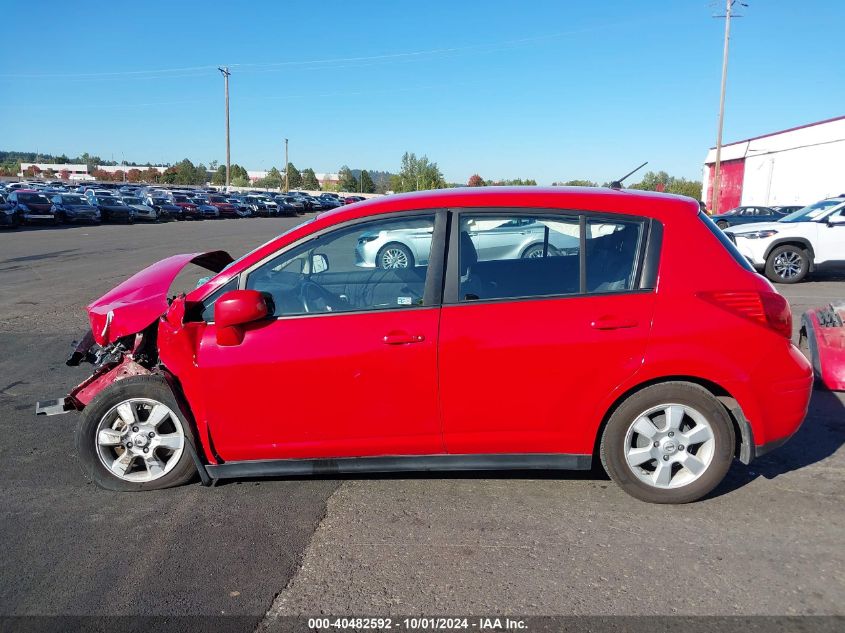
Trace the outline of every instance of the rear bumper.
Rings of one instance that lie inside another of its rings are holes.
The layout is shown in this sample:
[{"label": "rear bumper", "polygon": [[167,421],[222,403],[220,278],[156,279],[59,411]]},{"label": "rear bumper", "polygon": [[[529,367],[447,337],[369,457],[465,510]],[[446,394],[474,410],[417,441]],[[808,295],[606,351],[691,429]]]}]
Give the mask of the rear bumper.
[{"label": "rear bumper", "polygon": [[789,342],[786,359],[779,354],[767,356],[752,378],[753,404],[747,398],[739,400],[753,430],[756,457],[786,442],[800,427],[806,416],[812,392],[813,380],[812,368],[807,360],[795,346]]}]

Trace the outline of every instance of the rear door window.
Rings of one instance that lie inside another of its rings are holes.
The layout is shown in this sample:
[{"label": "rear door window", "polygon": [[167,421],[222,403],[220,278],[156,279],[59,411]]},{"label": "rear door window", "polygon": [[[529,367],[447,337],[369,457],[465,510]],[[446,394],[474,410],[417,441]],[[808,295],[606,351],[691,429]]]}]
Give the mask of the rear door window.
[{"label": "rear door window", "polygon": [[580,229],[578,215],[548,215],[531,217],[523,215],[510,215],[466,214],[461,216],[458,242],[459,256],[459,300],[463,301],[576,294],[580,291]]},{"label": "rear door window", "polygon": [[461,214],[457,238],[458,264],[457,300],[463,302],[486,300],[562,296],[590,293],[624,292],[637,289],[646,223],[644,219],[605,219],[582,214],[562,212],[536,215],[516,214]]},{"label": "rear door window", "polygon": [[640,220],[619,220],[587,219],[586,224],[585,255],[586,259],[586,291],[592,293],[616,292],[632,290],[636,287],[638,268],[644,233],[644,222]]}]

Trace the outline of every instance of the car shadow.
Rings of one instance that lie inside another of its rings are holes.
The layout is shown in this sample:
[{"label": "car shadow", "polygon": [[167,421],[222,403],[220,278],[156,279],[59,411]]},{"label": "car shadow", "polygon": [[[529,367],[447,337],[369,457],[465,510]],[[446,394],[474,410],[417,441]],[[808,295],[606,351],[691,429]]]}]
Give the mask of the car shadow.
[{"label": "car shadow", "polygon": [[754,461],[748,466],[735,462],[725,479],[707,498],[713,498],[726,494],[746,485],[761,476],[767,479],[774,479],[781,475],[815,464],[835,454],[845,442],[845,395],[830,391],[822,386],[817,386],[813,391],[806,419],[798,431],[786,444]]}]

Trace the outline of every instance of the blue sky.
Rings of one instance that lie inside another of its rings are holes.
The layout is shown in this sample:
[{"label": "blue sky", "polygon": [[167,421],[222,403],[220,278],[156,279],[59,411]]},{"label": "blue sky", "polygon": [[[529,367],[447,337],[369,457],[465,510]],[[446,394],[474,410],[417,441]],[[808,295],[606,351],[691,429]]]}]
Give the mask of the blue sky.
[{"label": "blue sky", "polygon": [[[715,141],[724,22],[710,17],[725,7],[707,0],[554,2],[367,1],[349,2],[211,1],[75,2],[42,0],[37,6],[15,0],[4,7],[5,34],[10,37],[0,63],[0,149],[75,155],[86,151],[108,158],[158,162],[225,160],[222,78],[215,66],[231,65],[232,160],[254,170],[283,164],[283,137],[289,137],[292,163],[321,172],[348,166],[397,171],[404,150],[427,155],[439,164],[448,181],[463,182],[475,172],[486,178],[535,178],[541,183],[579,178],[603,181],[618,177],[644,160],[675,175],[700,179],[702,158]],[[726,142],[845,114],[845,52],[841,28],[845,20],[845,1],[745,0],[751,5],[733,25],[725,130]]]}]

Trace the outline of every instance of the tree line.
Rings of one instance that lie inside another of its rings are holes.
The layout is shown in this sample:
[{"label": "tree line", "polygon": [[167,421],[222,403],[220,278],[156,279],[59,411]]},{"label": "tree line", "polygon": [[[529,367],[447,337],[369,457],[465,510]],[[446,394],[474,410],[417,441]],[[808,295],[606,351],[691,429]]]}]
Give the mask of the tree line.
[{"label": "tree line", "polygon": [[[132,168],[127,170],[105,171],[95,167],[119,164],[87,153],[71,158],[63,154],[59,156],[29,152],[0,151],[0,175],[15,176],[20,172],[20,162],[46,162],[60,164],[87,164],[93,177],[102,181],[120,181],[188,185],[200,185],[208,182],[208,170],[203,163],[195,165],[187,158],[173,165],[168,165],[162,174],[149,163],[144,164],[145,169]],[[437,163],[429,159],[426,155],[418,156],[412,152],[405,152],[401,160],[399,172],[357,169],[344,165],[339,170],[337,183],[324,183],[322,189],[329,190],[368,193],[404,192],[462,186],[458,183],[447,183]],[[631,189],[665,192],[701,199],[702,185],[700,181],[671,176],[665,171],[648,171]],[[240,187],[254,186],[280,189],[284,187],[284,173],[274,166],[264,178],[251,183],[246,169],[238,164],[230,164],[230,184]],[[293,163],[288,163],[289,189],[321,190],[321,186],[312,167],[299,170]],[[476,172],[468,180],[465,186],[537,186],[535,179],[485,179]],[[64,170],[43,172],[36,167],[30,167],[24,175],[28,177],[58,178],[67,179],[69,174]],[[552,186],[608,187],[610,183],[600,184],[592,180],[574,179],[565,181],[553,182]],[[213,160],[210,166],[212,184],[225,185],[225,166]]]}]

